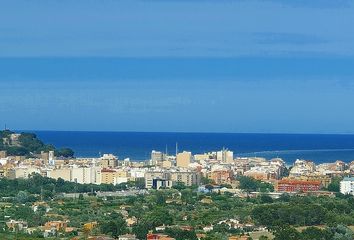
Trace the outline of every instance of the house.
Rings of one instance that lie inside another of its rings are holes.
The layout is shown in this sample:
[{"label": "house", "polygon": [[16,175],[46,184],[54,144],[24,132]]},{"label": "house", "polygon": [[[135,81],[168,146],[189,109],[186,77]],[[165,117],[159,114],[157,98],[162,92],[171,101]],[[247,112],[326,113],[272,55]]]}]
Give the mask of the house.
[{"label": "house", "polygon": [[176,239],[168,236],[169,235],[161,234],[156,234],[148,233],[147,236],[147,240],[174,240]]},{"label": "house", "polygon": [[28,226],[27,222],[23,221],[19,221],[11,220],[7,222],[6,221],[6,225],[10,231],[14,232],[18,230],[21,231],[27,228]]},{"label": "house", "polygon": [[206,234],[201,233],[197,233],[196,235],[198,240],[200,240],[206,238]]},{"label": "house", "polygon": [[89,223],[85,223],[83,227],[84,230],[89,232],[92,231],[96,226],[97,228],[97,224],[99,223],[95,222],[87,222]]},{"label": "house", "polygon": [[203,227],[203,231],[205,232],[209,232],[213,230],[213,226],[211,225]]},{"label": "house", "polygon": [[67,227],[67,222],[65,221],[48,221],[50,222],[46,222],[44,227],[45,227],[46,231],[47,230],[55,229],[56,231],[65,230]]},{"label": "house", "polygon": [[130,227],[137,223],[137,219],[134,215],[133,217],[127,218],[126,221],[128,227]]},{"label": "house", "polygon": [[138,240],[135,235],[131,234],[126,234],[124,235],[120,235],[118,238],[118,240]]}]

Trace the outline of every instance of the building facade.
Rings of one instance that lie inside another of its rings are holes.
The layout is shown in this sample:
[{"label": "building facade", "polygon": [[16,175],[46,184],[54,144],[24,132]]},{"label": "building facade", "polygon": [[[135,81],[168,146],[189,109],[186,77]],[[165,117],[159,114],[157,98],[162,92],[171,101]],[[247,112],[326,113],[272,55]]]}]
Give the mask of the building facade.
[{"label": "building facade", "polygon": [[345,177],[340,183],[340,192],[343,194],[348,195],[346,194],[354,195],[354,177]]}]

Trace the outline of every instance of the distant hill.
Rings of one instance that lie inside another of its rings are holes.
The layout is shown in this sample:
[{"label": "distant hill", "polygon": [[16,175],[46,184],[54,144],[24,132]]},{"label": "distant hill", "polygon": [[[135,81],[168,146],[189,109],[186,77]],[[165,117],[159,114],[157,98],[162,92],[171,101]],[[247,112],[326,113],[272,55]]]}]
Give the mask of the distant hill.
[{"label": "distant hill", "polygon": [[9,130],[0,131],[0,151],[6,151],[8,156],[33,156],[39,154],[43,151],[45,152],[54,151],[56,156],[69,158],[74,156],[73,150],[68,148],[56,149],[55,146],[43,143],[40,139],[37,138],[36,134],[32,133],[16,133]]}]

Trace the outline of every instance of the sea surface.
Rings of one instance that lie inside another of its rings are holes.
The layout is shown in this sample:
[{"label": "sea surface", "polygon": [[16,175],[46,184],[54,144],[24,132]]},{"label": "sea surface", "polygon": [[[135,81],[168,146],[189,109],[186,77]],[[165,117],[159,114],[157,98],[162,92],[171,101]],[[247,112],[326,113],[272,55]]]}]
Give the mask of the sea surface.
[{"label": "sea surface", "polygon": [[317,163],[331,162],[337,160],[341,160],[348,162],[354,160],[354,135],[316,134],[257,134],[235,133],[168,133],[146,132],[81,132],[49,131],[34,131],[44,142],[52,144],[58,147],[67,147],[72,148],[75,152],[76,157],[98,157],[105,153],[111,153],[117,155],[120,159],[129,158],[132,160],[146,160],[150,158],[151,150],[166,151],[170,154],[175,154],[176,150],[176,143],[178,143],[178,151],[192,151],[193,154],[219,150],[223,147],[233,151],[235,156],[252,156],[269,158],[282,157],[289,165],[297,159],[313,160]]}]

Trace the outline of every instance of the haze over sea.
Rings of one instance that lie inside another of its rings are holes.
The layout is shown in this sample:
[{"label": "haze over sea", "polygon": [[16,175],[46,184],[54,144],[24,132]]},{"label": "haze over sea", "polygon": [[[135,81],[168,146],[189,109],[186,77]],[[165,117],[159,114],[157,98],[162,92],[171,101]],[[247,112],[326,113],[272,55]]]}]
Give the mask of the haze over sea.
[{"label": "haze over sea", "polygon": [[224,147],[234,151],[234,155],[239,156],[272,158],[277,157],[283,158],[289,165],[297,159],[313,160],[317,163],[332,162],[336,160],[341,160],[348,162],[354,160],[354,135],[344,134],[267,134],[229,133],[180,133],[136,132],[88,132],[44,131],[34,131],[44,142],[52,144],[58,147],[71,147],[75,152],[77,157],[97,157],[105,153],[111,153],[116,155],[121,159],[129,157],[132,160],[146,160],[150,158],[151,149],[166,152],[166,147],[169,154],[175,154],[175,147],[177,141],[179,151],[185,150],[190,151],[194,154],[219,150]]}]

